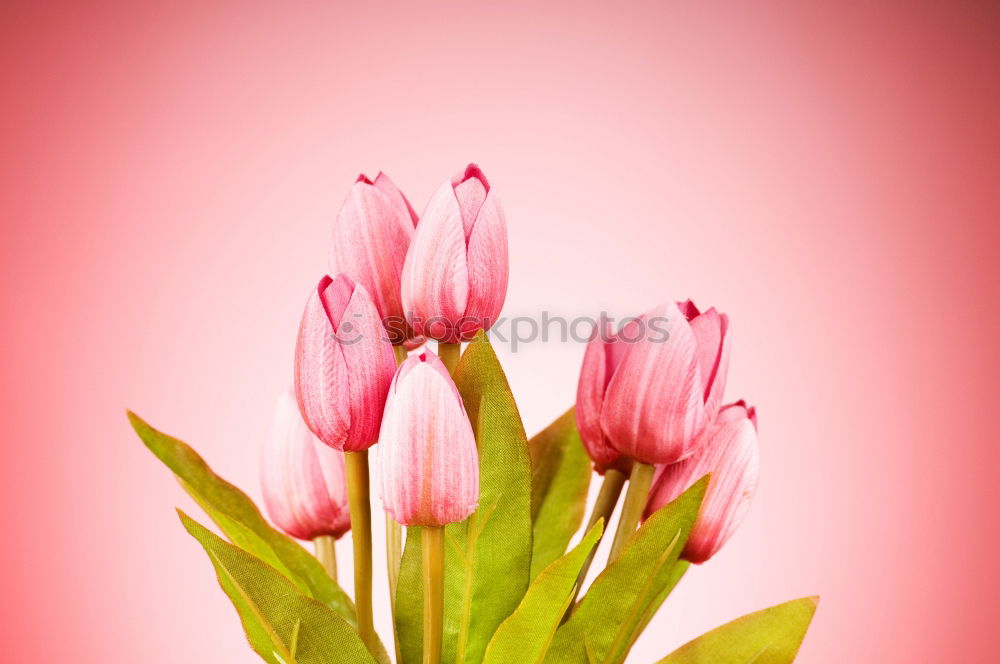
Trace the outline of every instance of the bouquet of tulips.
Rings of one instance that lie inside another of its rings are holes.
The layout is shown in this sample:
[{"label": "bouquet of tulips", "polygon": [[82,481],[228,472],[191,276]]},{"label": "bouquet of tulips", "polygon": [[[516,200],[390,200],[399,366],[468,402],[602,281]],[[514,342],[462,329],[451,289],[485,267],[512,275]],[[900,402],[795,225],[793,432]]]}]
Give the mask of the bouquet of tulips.
[{"label": "bouquet of tulips", "polygon": [[[723,405],[730,344],[729,318],[712,308],[702,312],[691,301],[661,305],[615,330],[605,317],[598,322],[584,356],[575,406],[528,440],[512,392],[486,335],[505,301],[508,273],[506,226],[498,196],[478,167],[471,165],[439,187],[419,218],[403,194],[385,175],[358,178],[336,219],[330,256],[334,277],[323,276],[305,304],[295,351],[294,387],[280,397],[261,472],[265,504],[274,529],[245,493],[215,474],[192,448],[128,414],[142,441],[174,474],[224,537],[180,511],[182,525],[205,549],[257,655],[272,664],[366,663],[433,664],[612,664],[624,661],[640,634],[691,564],[705,563],[726,543],[748,508],[759,474],[755,410],[742,401]],[[781,663],[793,661],[815,609],[817,599],[809,596],[745,616],[698,637],[660,660],[659,664]],[[370,456],[384,517],[386,550],[379,566],[387,574],[394,633],[380,637],[374,629]],[[353,601],[338,585],[334,542],[350,531],[353,543]],[[589,585],[584,582],[617,503],[622,503],[605,566]],[[603,478],[580,538],[594,472]],[[312,540],[315,556],[294,540]],[[421,348],[434,339],[437,353]]]}]

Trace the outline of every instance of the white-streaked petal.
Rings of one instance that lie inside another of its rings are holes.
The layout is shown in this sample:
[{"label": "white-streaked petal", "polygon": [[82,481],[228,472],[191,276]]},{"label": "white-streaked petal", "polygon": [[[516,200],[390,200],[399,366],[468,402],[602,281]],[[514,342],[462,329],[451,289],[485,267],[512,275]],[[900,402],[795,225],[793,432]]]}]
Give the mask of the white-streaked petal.
[{"label": "white-streaked petal", "polygon": [[357,451],[366,449],[376,442],[386,398],[396,367],[394,352],[383,328],[373,301],[363,286],[357,285],[353,291],[341,319],[336,326],[347,372],[348,396],[351,425],[343,444],[344,451]]},{"label": "white-streaked petal", "polygon": [[506,223],[501,205],[494,191],[490,190],[481,208],[468,242],[468,261],[469,297],[464,319],[460,325],[460,335],[463,341],[469,341],[479,329],[488,330],[498,318],[504,303],[508,285],[509,265]]},{"label": "white-streaked petal", "polygon": [[454,325],[464,315],[469,297],[469,281],[466,257],[466,244],[459,206],[450,181],[442,184],[431,198],[414,234],[404,265],[402,276],[402,298],[406,314],[415,334],[443,341],[456,341]]},{"label": "white-streaked petal", "polygon": [[479,494],[478,454],[472,428],[453,383],[436,357],[426,352],[409,358],[397,372],[386,407],[377,450],[379,467],[379,486],[384,509],[397,521],[405,525],[437,526],[465,519],[475,510]]},{"label": "white-streaked petal", "polygon": [[[296,345],[295,366],[295,390],[301,414],[309,428],[326,444],[337,449],[342,449],[351,425],[351,417],[348,399],[348,377],[341,345],[337,342],[335,333],[317,289],[313,290],[307,303],[300,326]],[[324,287],[330,283],[327,276],[319,287]]]},{"label": "white-streaked petal", "polygon": [[732,410],[722,419],[709,427],[703,435],[703,440],[694,454],[681,462],[658,468],[647,507],[647,515],[672,501],[700,478],[711,472],[710,483],[683,555],[688,561],[702,563],[712,557],[726,543],[745,516],[756,488],[759,474],[759,451],[754,424],[748,417],[739,416],[739,410]]},{"label": "white-streaked petal", "polygon": [[645,326],[642,340],[627,346],[623,360],[608,385],[601,417],[602,428],[614,447],[627,456],[645,463],[664,464],[676,462],[692,452],[698,436],[707,422],[697,356],[697,343],[689,324],[675,304],[666,303],[644,315]]},{"label": "white-streaked petal", "polygon": [[293,393],[290,389],[279,398],[270,437],[262,448],[261,479],[265,506],[273,522],[291,536],[309,541],[322,534],[340,538],[350,527],[343,454],[322,443],[306,426],[301,416]]},{"label": "white-streaked petal", "polygon": [[334,227],[330,250],[331,273],[343,272],[364,286],[372,296],[383,320],[404,321],[404,315],[401,296],[401,278],[404,260],[414,231],[414,216],[405,198],[384,174],[380,173],[374,183],[362,178],[354,185],[339,212]]}]

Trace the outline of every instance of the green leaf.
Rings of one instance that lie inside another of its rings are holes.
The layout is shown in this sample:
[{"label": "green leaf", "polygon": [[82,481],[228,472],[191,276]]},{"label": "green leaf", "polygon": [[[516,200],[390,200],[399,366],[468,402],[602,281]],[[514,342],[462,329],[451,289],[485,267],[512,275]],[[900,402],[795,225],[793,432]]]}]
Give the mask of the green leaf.
[{"label": "green leaf", "polygon": [[[189,446],[184,442],[155,430],[135,414],[129,411],[128,416],[131,424],[144,443],[178,478],[201,506],[212,508],[210,515],[227,535],[235,540],[234,533],[247,543],[246,530],[268,546],[297,584],[307,589],[310,596],[327,605],[354,625],[355,619],[354,606],[345,592],[330,578],[317,560],[294,540],[270,526],[251,499],[242,491],[213,472],[206,462]],[[243,527],[238,529],[232,523]]]},{"label": "green leaf", "polygon": [[[445,606],[442,659],[447,664],[480,664],[488,641],[498,627],[517,607],[529,584],[532,552],[531,469],[525,433],[513,396],[499,363],[485,335],[480,333],[468,346],[455,372],[455,381],[476,434],[480,466],[480,499],[477,511],[465,521],[446,526],[445,579]],[[421,556],[419,529],[410,528],[401,563],[396,605],[397,631],[404,663],[409,664],[420,662],[422,638],[422,594],[420,570]]]},{"label": "green leaf", "polygon": [[242,549],[226,542],[178,510],[183,525],[207,552],[216,570],[219,582],[239,614],[252,647],[266,661],[276,664],[327,664],[331,662],[349,662],[359,664],[372,664],[376,662],[347,621],[326,606],[301,593],[297,587],[276,570]]},{"label": "green leaf", "polygon": [[[400,571],[397,583],[394,617],[400,656],[403,664],[417,664],[422,660],[423,610],[421,534],[419,527],[406,527],[405,543],[400,565]],[[446,529],[446,547],[447,545],[447,527]]]},{"label": "green leaf", "polygon": [[652,515],[629,540],[618,559],[598,576],[569,619],[557,632],[545,661],[550,664],[578,664],[592,660],[604,664],[614,664],[623,660],[640,632],[680,577],[677,563],[698,512],[707,484],[707,477],[702,479],[675,500]]},{"label": "green leaf", "polygon": [[590,530],[573,550],[549,565],[535,578],[515,612],[502,623],[487,646],[483,664],[507,664],[512,662],[540,664],[569,604],[572,600],[575,584],[585,560],[600,538],[603,530],[603,518]]},{"label": "green leaf", "polygon": [[576,425],[574,408],[573,407],[528,442],[532,468],[532,493],[533,547],[531,574],[532,580],[550,563],[564,553],[571,539],[582,523],[585,511],[587,495],[592,475],[592,464],[582,444]]},{"label": "green leaf", "polygon": [[647,606],[642,616],[638,622],[633,632],[632,638],[629,644],[629,649],[645,629],[659,608],[676,586],[689,568],[690,564],[687,560],[677,560],[674,564],[666,583],[658,595]]},{"label": "green leaf", "polygon": [[793,662],[812,619],[818,603],[819,597],[807,597],[788,602],[744,616],[717,628],[691,641],[661,660],[656,664],[787,664]]},{"label": "green leaf", "polygon": [[206,513],[234,545],[253,555],[274,568],[296,585],[302,593],[311,596],[308,586],[287,568],[281,559],[276,555],[274,551],[262,538],[245,526],[217,511],[209,504],[188,484],[183,480],[178,478],[178,482],[184,489]]}]

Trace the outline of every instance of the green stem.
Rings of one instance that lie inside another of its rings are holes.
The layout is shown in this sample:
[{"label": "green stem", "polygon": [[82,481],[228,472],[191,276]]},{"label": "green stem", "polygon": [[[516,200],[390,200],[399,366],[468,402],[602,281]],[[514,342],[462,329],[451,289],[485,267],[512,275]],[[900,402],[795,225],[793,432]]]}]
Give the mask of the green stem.
[{"label": "green stem", "polygon": [[619,523],[608,560],[609,565],[617,559],[628,540],[635,531],[643,514],[654,473],[654,466],[636,461],[634,463]]},{"label": "green stem", "polygon": [[[603,518],[604,524],[608,524],[620,497],[621,492],[626,480],[625,474],[615,469],[607,469],[587,526],[585,532],[589,531],[599,520]],[[580,571],[573,595],[563,621],[567,620],[571,615],[588,572],[603,536],[595,544],[585,561]]]},{"label": "green stem", "polygon": [[408,352],[401,344],[393,346],[397,366],[401,365],[408,357]]},{"label": "green stem", "polygon": [[[393,636],[396,655],[396,662],[401,663],[402,658],[395,618],[396,610],[395,606],[402,552],[402,527],[386,512],[385,517],[385,532],[388,580],[390,596],[390,610],[392,618]],[[403,364],[408,356],[408,351],[401,345],[394,345],[394,350],[397,367]]]},{"label": "green stem", "polygon": [[438,355],[452,376],[459,361],[461,353],[461,343],[454,343],[438,342]]},{"label": "green stem", "polygon": [[372,562],[371,513],[369,493],[369,471],[367,450],[356,452],[346,452],[345,457],[348,494],[351,521],[354,561],[354,583],[358,630],[361,639],[373,654],[377,652],[377,637],[374,630],[372,600]]},{"label": "green stem", "polygon": [[[386,529],[386,546],[388,575],[393,611],[397,584],[399,575],[402,551],[402,533],[400,524],[393,519],[387,512],[385,519]],[[397,366],[403,365],[408,356],[408,351],[401,345],[395,345],[394,349]]]},{"label": "green stem", "polygon": [[337,581],[337,565],[334,536],[318,536],[313,541],[317,558],[320,562],[332,580]]},{"label": "green stem", "polygon": [[444,600],[443,594],[444,580],[444,527],[428,527],[421,528],[422,544],[422,561],[424,604],[423,631],[423,664],[440,664],[442,637]]}]

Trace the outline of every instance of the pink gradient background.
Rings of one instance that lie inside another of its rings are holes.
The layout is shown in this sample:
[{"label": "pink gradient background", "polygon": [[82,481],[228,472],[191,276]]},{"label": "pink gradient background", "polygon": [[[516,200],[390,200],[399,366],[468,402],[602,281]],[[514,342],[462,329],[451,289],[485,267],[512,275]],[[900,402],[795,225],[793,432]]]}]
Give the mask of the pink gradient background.
[{"label": "pink gradient background", "polygon": [[[704,3],[568,3],[509,6],[300,5],[171,3],[161,8],[8,2],[0,4],[0,198],[3,323],[0,624],[8,650],[31,662],[256,662],[204,555],[179,527],[172,506],[192,504],[127,428],[125,407],[195,444],[216,468],[258,497],[257,458],[276,394],[290,378],[294,334],[307,291],[325,269],[330,222],[357,172],[386,170],[420,209],[437,183],[471,160],[480,162],[504,199],[513,261],[506,314],[630,314],[667,297],[693,297],[732,314],[735,342],[729,394],[760,406],[763,453],[761,488],[749,517],[722,554],[689,575],[640,641],[631,662],[651,662],[692,636],[746,612],[813,592],[824,596],[800,662],[994,662],[1000,452],[992,406],[996,396],[1000,145],[1000,6],[992,2],[721,6]],[[571,404],[582,348],[578,344],[538,343],[502,357],[531,433]]]}]

